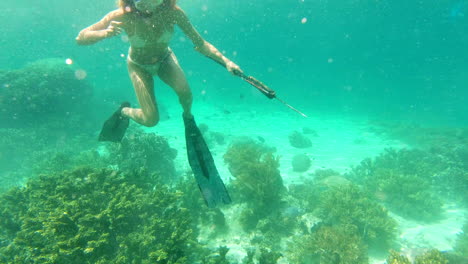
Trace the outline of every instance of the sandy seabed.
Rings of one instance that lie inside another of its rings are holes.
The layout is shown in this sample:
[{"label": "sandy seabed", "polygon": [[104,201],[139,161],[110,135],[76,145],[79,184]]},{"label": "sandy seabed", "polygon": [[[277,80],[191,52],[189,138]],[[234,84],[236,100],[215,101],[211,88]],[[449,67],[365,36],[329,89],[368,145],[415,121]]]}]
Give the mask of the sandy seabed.
[{"label": "sandy seabed", "polygon": [[[311,177],[313,172],[318,169],[332,169],[341,173],[347,172],[351,167],[359,164],[363,159],[375,157],[387,148],[394,148],[398,149],[411,147],[397,140],[385,138],[372,132],[372,122],[366,118],[346,115],[334,115],[307,113],[309,117],[305,118],[279,104],[274,105],[267,110],[262,106],[242,105],[231,106],[228,111],[219,106],[214,106],[204,102],[196,102],[193,111],[198,124],[207,124],[209,131],[222,133],[225,137],[226,143],[222,145],[216,144],[210,144],[211,150],[221,176],[225,182],[229,182],[231,176],[223,160],[223,156],[232,140],[241,137],[249,137],[264,141],[269,146],[277,148],[276,155],[280,155],[280,170],[285,186],[299,182]],[[451,250],[466,218],[467,211],[461,209],[455,204],[445,204],[445,218],[435,223],[425,224],[408,220],[391,213],[399,224],[399,241],[401,245],[401,252],[410,257],[426,249],[434,248],[442,251]],[[154,132],[160,135],[167,137],[171,146],[179,151],[175,161],[177,169],[182,172],[190,169],[185,154],[185,147],[184,128],[179,106],[167,109],[167,115],[171,117],[161,121],[156,127],[147,129],[147,132]],[[249,238],[244,237],[240,227],[232,223],[229,237],[208,241],[214,247],[224,245],[230,248],[228,255],[229,260],[240,262],[246,254],[244,248],[249,246]],[[288,137],[292,131],[303,132],[304,128],[313,131],[313,134],[304,134],[312,140],[312,147],[300,149],[290,145]],[[291,163],[292,159],[295,154],[307,154],[312,160],[312,165],[308,171],[300,173],[294,172]],[[385,259],[370,255],[370,263],[385,263]],[[227,221],[236,216],[225,211]],[[284,264],[288,262],[283,258],[278,262]]]}]

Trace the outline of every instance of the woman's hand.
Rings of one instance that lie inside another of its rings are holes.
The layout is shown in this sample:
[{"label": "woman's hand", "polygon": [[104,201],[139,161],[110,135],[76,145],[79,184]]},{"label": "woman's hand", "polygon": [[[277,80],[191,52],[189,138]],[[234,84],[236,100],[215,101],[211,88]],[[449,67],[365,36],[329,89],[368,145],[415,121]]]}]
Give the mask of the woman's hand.
[{"label": "woman's hand", "polygon": [[121,29],[122,22],[112,21],[111,21],[109,25],[105,30],[106,34],[106,38],[108,38],[116,36],[122,33],[122,27]]},{"label": "woman's hand", "polygon": [[226,63],[226,69],[231,73],[235,75],[239,75],[238,74],[243,72],[238,65],[237,65],[231,61],[230,61]]}]

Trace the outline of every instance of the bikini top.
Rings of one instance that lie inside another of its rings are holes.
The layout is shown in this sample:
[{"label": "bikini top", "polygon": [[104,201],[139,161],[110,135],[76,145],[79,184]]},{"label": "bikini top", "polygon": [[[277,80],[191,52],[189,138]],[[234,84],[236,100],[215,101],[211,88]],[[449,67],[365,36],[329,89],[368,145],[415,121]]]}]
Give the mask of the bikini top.
[{"label": "bikini top", "polygon": [[[128,38],[130,43],[132,47],[139,48],[144,48],[147,44],[148,40],[152,38],[147,36],[149,34],[141,32],[140,33],[139,27],[135,26],[133,30],[132,30],[131,34],[128,34]],[[158,44],[164,44],[168,45],[172,38],[174,33],[174,29],[175,28],[164,25],[162,25],[163,29],[163,31],[158,39],[153,43],[152,42],[153,45]]]},{"label": "bikini top", "polygon": [[[147,43],[147,39],[141,37],[136,34],[133,34],[128,36],[131,46],[137,48],[141,48],[145,47]],[[168,45],[171,40],[174,33],[174,31],[165,30],[158,39],[157,39],[155,44],[164,44]]]}]

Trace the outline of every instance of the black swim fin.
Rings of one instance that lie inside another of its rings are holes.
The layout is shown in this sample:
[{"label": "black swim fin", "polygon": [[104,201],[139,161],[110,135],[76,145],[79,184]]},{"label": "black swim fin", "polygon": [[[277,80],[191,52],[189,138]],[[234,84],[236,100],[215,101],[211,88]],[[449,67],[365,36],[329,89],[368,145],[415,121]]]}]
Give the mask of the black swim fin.
[{"label": "black swim fin", "polygon": [[126,107],[130,107],[130,102],[123,102],[119,108],[114,112],[110,118],[106,120],[103,126],[98,139],[100,141],[121,142],[129,125],[129,118],[122,116],[121,112],[122,108]]},{"label": "black swim fin", "polygon": [[223,203],[227,204],[231,202],[231,199],[215,165],[212,155],[200,131],[195,122],[194,118],[188,118],[184,117],[185,133],[187,152],[189,162],[202,195],[208,207],[213,208],[219,203]]}]

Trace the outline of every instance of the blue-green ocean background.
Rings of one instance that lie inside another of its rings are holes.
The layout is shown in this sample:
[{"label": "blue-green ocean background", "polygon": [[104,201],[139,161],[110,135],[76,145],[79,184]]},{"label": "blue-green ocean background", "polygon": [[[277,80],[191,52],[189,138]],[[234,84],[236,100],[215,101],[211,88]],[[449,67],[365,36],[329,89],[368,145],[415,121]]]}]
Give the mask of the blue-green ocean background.
[{"label": "blue-green ocean background", "polygon": [[[268,0],[248,1],[182,0],[178,3],[187,13],[192,22],[205,38],[241,66],[243,70],[268,84],[285,100],[311,115],[321,112],[328,112],[449,125],[462,125],[468,123],[467,85],[468,75],[468,55],[465,49],[468,45],[467,23],[468,2],[463,0],[393,1],[369,1]],[[18,0],[4,6],[0,15],[4,24],[0,29],[1,52],[0,63],[2,69],[22,68],[28,62],[51,57],[70,58],[87,72],[87,78],[95,87],[95,94],[99,100],[119,101],[135,97],[126,72],[125,58],[121,55],[127,53],[128,45],[118,37],[88,47],[76,46],[74,39],[81,29],[97,21],[116,6],[114,0],[98,1],[64,1],[60,0],[40,1]],[[247,85],[229,75],[219,66],[192,50],[193,45],[178,31],[171,44],[189,78],[196,100],[203,98],[227,108],[241,100],[254,103],[256,108],[266,112],[288,110],[275,108],[261,95]],[[170,96],[163,104],[174,105],[177,101],[169,88],[157,88],[157,97]]]},{"label": "blue-green ocean background", "polygon": [[[339,226],[341,214],[354,216],[350,236],[359,235],[352,243],[339,239],[345,246],[332,245],[328,254],[336,257],[336,252],[356,243],[369,263],[383,263],[390,248],[402,251],[403,255],[414,256],[429,248],[456,252],[461,260],[450,264],[467,263],[468,241],[466,217],[468,170],[468,0],[254,0],[182,0],[178,2],[202,36],[243,69],[275,90],[280,98],[310,116],[305,119],[275,100],[270,100],[248,84],[194,50],[191,41],[178,29],[170,45],[185,72],[194,96],[194,115],[234,203],[212,210],[206,208],[189,167],[180,105],[173,90],[157,79],[155,91],[162,122],[153,128],[144,128],[132,122],[121,144],[97,142],[97,137],[103,122],[125,100],[138,105],[127,71],[126,58],[129,45],[125,34],[88,46],[77,46],[75,39],[80,30],[98,21],[109,12],[117,8],[116,0],[87,1],[54,0],[44,1],[18,0],[4,4],[1,12],[0,45],[0,260],[43,255],[60,247],[61,233],[52,225],[71,218],[81,225],[80,234],[90,233],[90,237],[71,247],[84,259],[92,259],[95,241],[105,244],[112,240],[99,232],[101,209],[90,213],[88,204],[77,205],[75,201],[89,201],[117,213],[115,217],[137,215],[139,223],[123,229],[135,241],[146,241],[145,228],[159,221],[165,229],[168,222],[180,235],[147,236],[148,240],[161,245],[135,243],[139,249],[126,251],[116,244],[100,252],[104,258],[117,252],[123,256],[149,257],[139,251],[141,246],[162,252],[173,245],[165,242],[168,237],[180,238],[180,257],[212,256],[219,246],[228,246],[232,263],[240,263],[251,247],[270,247],[292,263],[306,252],[282,242],[313,245],[308,238]],[[386,228],[373,238],[367,233],[368,223]],[[107,207],[128,193],[129,203],[122,207]],[[352,197],[332,191],[336,186],[358,195]],[[29,245],[41,236],[42,253]],[[380,238],[388,238],[389,244],[379,252]],[[187,247],[189,241],[200,241],[201,248]],[[344,199],[337,202],[325,199],[330,194]],[[359,196],[359,188],[366,190],[369,199]],[[376,219],[366,210],[385,215]],[[48,228],[50,240],[40,234]],[[66,250],[60,257],[73,259]],[[80,192],[89,191],[93,196],[80,196]],[[337,237],[347,232],[335,228]],[[30,218],[38,225],[28,225]]]}]

